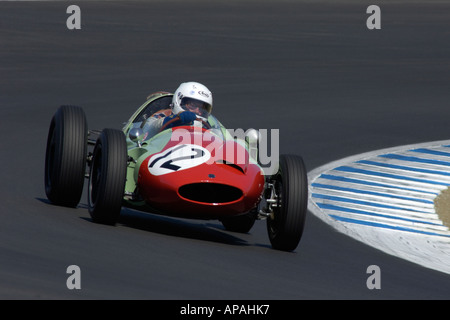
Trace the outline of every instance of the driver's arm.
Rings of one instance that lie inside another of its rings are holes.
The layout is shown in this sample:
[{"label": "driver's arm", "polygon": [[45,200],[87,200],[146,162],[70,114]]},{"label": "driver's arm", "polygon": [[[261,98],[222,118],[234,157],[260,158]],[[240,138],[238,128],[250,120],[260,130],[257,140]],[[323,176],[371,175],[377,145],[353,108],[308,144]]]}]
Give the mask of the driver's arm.
[{"label": "driver's arm", "polygon": [[165,127],[168,128],[184,125],[189,125],[193,123],[197,118],[196,114],[192,112],[188,111],[185,111],[178,114],[173,114],[164,118],[162,125],[163,126],[167,124],[168,122],[172,122]]}]

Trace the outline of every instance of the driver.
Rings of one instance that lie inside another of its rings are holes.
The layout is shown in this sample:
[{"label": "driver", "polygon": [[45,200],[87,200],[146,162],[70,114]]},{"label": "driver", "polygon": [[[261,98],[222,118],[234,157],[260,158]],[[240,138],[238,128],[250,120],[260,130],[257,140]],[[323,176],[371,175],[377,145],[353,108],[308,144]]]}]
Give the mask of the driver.
[{"label": "driver", "polygon": [[168,117],[160,114],[156,115],[149,119],[149,126],[154,133],[158,133],[161,129],[165,129],[183,125],[191,125],[197,120],[207,121],[212,109],[212,94],[206,86],[197,82],[185,82],[180,85],[173,95],[172,104],[171,103],[172,113]]}]

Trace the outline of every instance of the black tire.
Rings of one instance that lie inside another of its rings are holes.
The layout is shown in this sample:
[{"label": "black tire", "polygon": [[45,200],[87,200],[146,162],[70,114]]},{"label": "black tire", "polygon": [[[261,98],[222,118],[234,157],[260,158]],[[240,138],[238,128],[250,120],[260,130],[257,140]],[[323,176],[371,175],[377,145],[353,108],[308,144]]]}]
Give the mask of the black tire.
[{"label": "black tire", "polygon": [[60,106],[51,120],[47,141],[45,164],[45,190],[47,197],[53,204],[70,207],[76,207],[80,200],[82,194],[85,176],[87,145],[87,133],[88,133],[86,116],[82,108],[75,106]]},{"label": "black tire", "polygon": [[271,179],[275,186],[276,193],[279,196],[277,205],[274,209],[274,216],[267,218],[267,228],[271,244],[274,249],[285,251],[292,251],[296,249],[301,239],[303,232],[306,218],[308,197],[308,191],[307,174],[303,160],[301,157],[293,155],[280,155],[279,171]]},{"label": "black tire", "polygon": [[224,218],[220,220],[222,224],[225,228],[226,230],[239,233],[247,233],[250,231],[254,224],[256,219],[256,213],[252,212],[245,214],[234,217]]},{"label": "black tire", "polygon": [[124,132],[114,129],[104,129],[98,138],[94,148],[90,171],[88,197],[88,206],[89,212],[94,222],[111,225],[116,223],[120,215],[126,179],[127,161],[127,147]]}]

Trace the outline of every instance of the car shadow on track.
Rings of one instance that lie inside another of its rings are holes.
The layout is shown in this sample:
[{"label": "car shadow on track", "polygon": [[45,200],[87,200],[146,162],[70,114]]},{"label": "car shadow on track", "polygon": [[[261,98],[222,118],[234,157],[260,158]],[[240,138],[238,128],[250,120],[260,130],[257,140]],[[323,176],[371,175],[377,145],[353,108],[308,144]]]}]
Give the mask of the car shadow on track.
[{"label": "car shadow on track", "polygon": [[220,243],[231,245],[248,246],[248,242],[244,239],[249,234],[242,234],[242,237],[238,237],[223,229],[218,224],[197,220],[191,221],[184,219],[145,213],[125,208],[123,208],[119,220],[117,224],[122,226],[170,236]]},{"label": "car shadow on track", "polygon": [[[215,220],[192,220],[161,215],[142,212],[127,208],[122,208],[120,216],[116,226],[145,231],[157,234],[189,239],[205,241],[236,246],[244,246],[257,247],[271,249],[269,244],[255,242],[251,231],[248,233],[238,233],[227,231],[219,221]],[[87,212],[88,206],[82,202],[75,208],[82,211],[82,214],[78,214],[78,218],[91,223],[95,224]],[[36,197],[35,199],[47,205],[58,207],[45,198]]]},{"label": "car shadow on track", "polygon": [[[206,241],[230,245],[241,246],[248,246],[265,247],[269,248],[271,246],[257,243],[249,243],[246,238],[251,237],[251,233],[243,234],[231,232],[224,229],[220,222],[213,220],[192,220],[154,214],[146,213],[127,208],[122,208],[120,216],[116,226],[118,226],[140,230],[158,234],[190,239]],[[87,204],[81,202],[76,208],[84,211],[88,209]],[[85,215],[79,215],[79,218],[94,223],[90,217]],[[52,205],[51,202],[43,198],[35,198],[45,204]]]},{"label": "car shadow on track", "polygon": [[[175,237],[199,240],[225,244],[229,245],[248,246],[249,244],[244,238],[249,234],[243,234],[238,237],[223,229],[220,225],[200,220],[190,220],[141,212],[132,209],[122,208],[120,216],[116,226],[131,228],[158,234],[166,235]],[[93,222],[91,218],[82,217],[84,219]],[[80,203],[79,208],[88,207]]]}]

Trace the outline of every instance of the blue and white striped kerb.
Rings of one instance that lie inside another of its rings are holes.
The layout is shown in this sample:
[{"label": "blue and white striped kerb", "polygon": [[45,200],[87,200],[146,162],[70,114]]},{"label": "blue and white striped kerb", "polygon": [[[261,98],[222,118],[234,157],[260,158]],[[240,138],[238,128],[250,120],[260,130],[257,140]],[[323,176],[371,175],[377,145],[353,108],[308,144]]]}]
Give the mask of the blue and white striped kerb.
[{"label": "blue and white striped kerb", "polygon": [[[438,260],[438,268],[434,264],[429,267],[450,273],[450,231],[439,218],[435,211],[434,200],[441,192],[450,186],[450,141],[438,142],[406,146],[375,151],[339,160],[309,172],[309,210],[340,231],[389,253],[402,256],[406,254],[408,259],[423,264],[421,259],[430,260],[429,255],[438,255],[432,260]],[[444,253],[447,257],[441,257]]]}]

